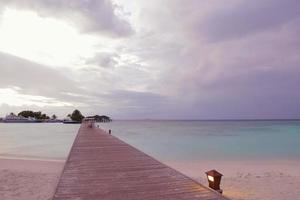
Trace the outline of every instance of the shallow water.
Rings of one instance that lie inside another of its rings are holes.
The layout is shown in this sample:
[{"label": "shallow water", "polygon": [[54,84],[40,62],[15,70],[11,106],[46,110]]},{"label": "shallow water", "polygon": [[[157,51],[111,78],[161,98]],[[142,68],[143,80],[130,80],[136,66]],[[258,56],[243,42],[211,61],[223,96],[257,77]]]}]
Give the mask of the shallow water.
[{"label": "shallow water", "polygon": [[[118,137],[139,149],[151,155],[160,160],[176,161],[181,162],[203,160],[251,160],[255,159],[260,160],[283,159],[295,160],[300,158],[300,121],[114,121],[110,123],[98,124],[105,130],[111,129],[113,135]],[[0,123],[0,156],[19,157],[33,157],[51,159],[64,159],[66,158],[80,125],[52,124],[40,123],[34,124],[10,124]]]},{"label": "shallow water", "polygon": [[0,123],[0,157],[19,157],[32,158],[59,159],[65,159],[67,156],[74,139],[79,128],[79,124],[71,124],[43,123]]},{"label": "shallow water", "polygon": [[204,160],[248,160],[253,159],[257,160],[286,159],[300,159],[300,121],[117,121],[112,123],[100,124],[100,126],[106,130],[111,129],[113,134],[149,154],[161,160],[187,161]]}]

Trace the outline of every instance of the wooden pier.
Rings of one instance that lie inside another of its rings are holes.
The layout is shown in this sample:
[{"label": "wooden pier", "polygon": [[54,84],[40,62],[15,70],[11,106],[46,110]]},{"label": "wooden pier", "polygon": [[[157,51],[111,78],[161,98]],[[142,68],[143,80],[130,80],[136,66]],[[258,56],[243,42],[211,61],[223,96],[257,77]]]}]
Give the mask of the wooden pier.
[{"label": "wooden pier", "polygon": [[207,188],[175,170],[163,164],[151,157],[98,128],[91,128],[87,122],[82,124],[70,152],[53,198],[53,200],[180,200],[225,200],[223,196]]}]

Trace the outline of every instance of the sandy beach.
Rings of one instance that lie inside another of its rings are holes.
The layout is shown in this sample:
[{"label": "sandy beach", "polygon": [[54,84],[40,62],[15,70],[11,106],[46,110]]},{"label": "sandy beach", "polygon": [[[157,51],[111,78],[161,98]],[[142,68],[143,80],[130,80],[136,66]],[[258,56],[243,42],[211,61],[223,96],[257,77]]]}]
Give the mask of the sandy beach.
[{"label": "sandy beach", "polygon": [[224,175],[222,179],[221,186],[224,192],[223,194],[227,197],[233,200],[283,200],[287,199],[300,200],[300,192],[299,188],[300,182],[300,161],[284,160],[280,161],[276,160],[272,161],[209,161],[198,163],[178,163],[170,161],[166,163],[174,168],[195,179],[204,185],[208,185],[204,172],[211,169],[216,169]]},{"label": "sandy beach", "polygon": [[51,200],[55,189],[65,161],[49,161],[35,160],[13,159],[0,159],[0,200]]},{"label": "sandy beach", "polygon": [[[207,169],[216,169],[224,174],[221,185],[225,196],[233,200],[254,200],[258,199],[265,200],[280,200],[287,199],[300,200],[300,190],[298,189],[300,184],[300,161],[248,161],[244,162],[240,161],[210,161],[198,163],[178,163],[169,161],[165,163],[193,178],[205,185],[208,185],[204,173]],[[51,200],[61,172],[63,168],[64,162],[59,161],[26,160],[22,159],[0,159],[0,200]]]}]

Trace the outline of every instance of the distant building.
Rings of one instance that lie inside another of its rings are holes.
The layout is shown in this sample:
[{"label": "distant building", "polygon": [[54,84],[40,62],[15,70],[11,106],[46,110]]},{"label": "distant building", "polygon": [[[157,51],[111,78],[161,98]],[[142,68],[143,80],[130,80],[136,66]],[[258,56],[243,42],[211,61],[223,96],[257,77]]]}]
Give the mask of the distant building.
[{"label": "distant building", "polygon": [[27,118],[22,116],[18,116],[12,113],[8,115],[1,121],[8,123],[29,123],[42,122],[38,120],[37,120],[34,118],[29,117]]}]

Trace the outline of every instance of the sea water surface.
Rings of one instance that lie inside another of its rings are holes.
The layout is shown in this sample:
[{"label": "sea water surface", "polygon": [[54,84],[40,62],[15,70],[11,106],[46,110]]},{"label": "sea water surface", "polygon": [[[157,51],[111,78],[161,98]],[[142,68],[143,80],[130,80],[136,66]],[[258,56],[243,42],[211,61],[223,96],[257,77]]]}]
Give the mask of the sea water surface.
[{"label": "sea water surface", "polygon": [[63,160],[67,157],[72,144],[79,129],[80,125],[76,124],[69,125],[58,123],[0,123],[0,157],[17,158],[44,159],[56,159]]},{"label": "sea water surface", "polygon": [[[112,134],[148,154],[162,161],[175,161],[179,162],[209,160],[261,160],[284,159],[291,160],[300,159],[300,121],[152,121],[114,121],[110,123],[100,123],[99,126],[105,130],[112,129]],[[46,123],[24,124],[0,123],[0,157],[19,157],[32,158],[55,159],[65,159],[67,156],[80,125],[68,124]]]}]

